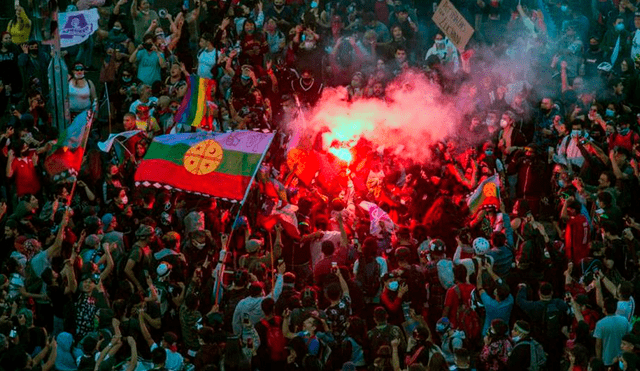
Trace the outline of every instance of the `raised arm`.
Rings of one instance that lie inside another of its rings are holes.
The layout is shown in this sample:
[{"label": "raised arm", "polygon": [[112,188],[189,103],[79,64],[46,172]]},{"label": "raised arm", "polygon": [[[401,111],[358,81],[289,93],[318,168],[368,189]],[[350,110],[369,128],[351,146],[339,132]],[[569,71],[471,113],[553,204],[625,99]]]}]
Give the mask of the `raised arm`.
[{"label": "raised arm", "polygon": [[298,336],[294,333],[290,332],[289,325],[291,312],[289,309],[285,309],[283,313],[282,331],[285,338],[292,339]]},{"label": "raised arm", "polygon": [[148,346],[150,347],[155,343],[148,330],[147,325],[146,327],[145,315],[144,311],[140,310],[138,312],[138,318],[141,332]]},{"label": "raised arm", "polygon": [[138,5],[137,0],[133,0],[132,2],[131,9],[131,15],[134,19],[138,17],[139,13],[138,12]]}]

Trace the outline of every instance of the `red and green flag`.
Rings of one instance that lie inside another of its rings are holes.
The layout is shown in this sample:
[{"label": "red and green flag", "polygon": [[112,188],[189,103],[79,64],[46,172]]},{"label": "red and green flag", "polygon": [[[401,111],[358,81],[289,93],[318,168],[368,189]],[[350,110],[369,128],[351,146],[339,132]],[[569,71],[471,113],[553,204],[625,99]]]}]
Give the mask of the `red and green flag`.
[{"label": "red and green flag", "polygon": [[139,165],[135,175],[136,185],[160,187],[207,195],[234,201],[243,201],[249,187],[275,134],[250,131],[236,131],[228,133],[205,132],[163,135],[154,138],[144,158]]},{"label": "red and green flag", "polygon": [[188,89],[177,112],[174,117],[174,122],[181,124],[189,123],[191,126],[200,127],[211,128],[212,122],[212,117],[209,113],[209,107],[208,102],[212,101],[213,92],[216,86],[215,80],[198,77],[191,75],[188,81]]},{"label": "red and green flag", "polygon": [[93,111],[84,111],[75,118],[70,126],[61,132],[60,136],[45,160],[44,166],[48,173],[55,178],[61,174],[68,172],[72,175],[77,174],[80,169],[84,153],[84,144],[89,133],[93,120]]}]

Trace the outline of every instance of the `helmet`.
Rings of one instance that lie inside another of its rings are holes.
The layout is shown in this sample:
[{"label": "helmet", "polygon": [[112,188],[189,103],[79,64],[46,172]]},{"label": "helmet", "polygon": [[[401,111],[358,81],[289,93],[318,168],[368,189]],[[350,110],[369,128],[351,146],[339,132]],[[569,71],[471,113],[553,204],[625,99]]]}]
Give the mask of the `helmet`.
[{"label": "helmet", "polygon": [[488,240],[482,237],[477,237],[479,238],[474,239],[472,245],[473,248],[476,255],[484,255],[490,248],[490,244]]},{"label": "helmet", "polygon": [[446,246],[444,242],[442,240],[438,239],[433,239],[435,240],[432,240],[429,246],[429,251],[431,252],[440,253],[444,253],[445,251]]}]

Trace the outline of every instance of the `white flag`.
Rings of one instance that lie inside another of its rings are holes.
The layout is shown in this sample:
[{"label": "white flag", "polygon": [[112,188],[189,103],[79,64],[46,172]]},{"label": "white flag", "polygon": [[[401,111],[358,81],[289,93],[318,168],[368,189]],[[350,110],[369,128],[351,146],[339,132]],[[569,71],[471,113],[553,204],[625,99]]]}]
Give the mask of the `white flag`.
[{"label": "white flag", "polygon": [[59,31],[61,46],[63,48],[79,44],[87,40],[98,28],[99,13],[96,7],[88,10],[69,12],[65,12],[59,13]]}]

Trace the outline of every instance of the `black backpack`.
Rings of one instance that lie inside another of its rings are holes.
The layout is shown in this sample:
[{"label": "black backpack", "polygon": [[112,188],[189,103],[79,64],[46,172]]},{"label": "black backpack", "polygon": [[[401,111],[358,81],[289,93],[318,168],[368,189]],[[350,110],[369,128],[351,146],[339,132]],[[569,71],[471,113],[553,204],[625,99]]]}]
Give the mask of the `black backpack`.
[{"label": "black backpack", "polygon": [[545,331],[544,332],[544,336],[548,339],[553,339],[561,335],[562,327],[562,313],[560,309],[553,300],[545,303],[543,316],[543,320],[541,330]]},{"label": "black backpack", "polygon": [[363,291],[363,295],[367,298],[372,298],[376,297],[380,289],[380,275],[381,269],[379,264],[375,258],[372,261],[365,264],[360,264],[356,277],[356,281],[358,285]]}]

